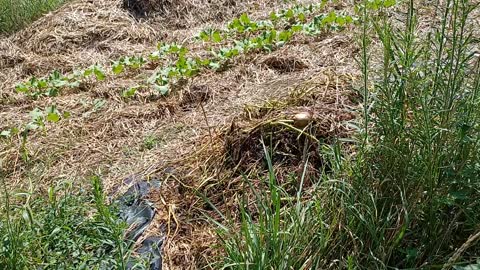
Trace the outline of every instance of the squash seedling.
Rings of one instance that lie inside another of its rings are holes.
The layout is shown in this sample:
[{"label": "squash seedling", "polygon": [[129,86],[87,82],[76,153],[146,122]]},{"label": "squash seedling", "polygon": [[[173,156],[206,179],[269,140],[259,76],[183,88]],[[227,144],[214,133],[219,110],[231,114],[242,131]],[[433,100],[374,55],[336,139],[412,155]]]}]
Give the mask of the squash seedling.
[{"label": "squash seedling", "polygon": [[35,109],[29,112],[30,120],[29,122],[18,127],[14,127],[4,130],[0,132],[0,138],[5,139],[11,139],[18,135],[20,140],[20,153],[22,158],[25,162],[29,161],[30,155],[27,147],[28,137],[33,131],[40,130],[46,133],[46,123],[56,123],[63,119],[66,119],[70,117],[70,113],[66,112],[60,113],[56,106],[52,105],[53,106],[48,106],[44,109],[35,108]]}]

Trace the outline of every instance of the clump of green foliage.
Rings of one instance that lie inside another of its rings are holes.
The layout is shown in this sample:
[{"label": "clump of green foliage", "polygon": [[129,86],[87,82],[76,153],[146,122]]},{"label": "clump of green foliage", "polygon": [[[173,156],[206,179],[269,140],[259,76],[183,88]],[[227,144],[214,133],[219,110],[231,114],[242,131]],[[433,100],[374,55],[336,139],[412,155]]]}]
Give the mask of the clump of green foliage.
[{"label": "clump of green foliage", "polygon": [[[418,18],[413,0],[408,2],[407,17],[402,27],[396,26],[384,15],[381,7],[365,5],[361,7],[364,17],[364,27],[372,26],[383,51],[380,73],[369,74],[371,60],[366,53],[370,42],[365,32],[363,38],[364,51],[362,61],[365,88],[363,94],[366,105],[370,109],[365,112],[361,155],[355,166],[356,179],[352,183],[356,200],[361,204],[362,222],[357,222],[358,237],[369,240],[367,246],[372,255],[369,260],[372,265],[381,266],[374,258],[388,266],[403,267],[419,267],[425,264],[442,263],[472,235],[479,230],[480,214],[480,113],[480,59],[473,51],[478,44],[472,36],[472,26],[467,23],[480,4],[465,0],[447,0],[439,9],[441,21],[426,32],[418,31]],[[471,254],[465,254],[466,260],[470,260],[478,249],[473,246]],[[373,84],[369,83],[371,78],[378,78]]]},{"label": "clump of green foliage", "polygon": [[0,269],[126,269],[129,256],[128,252],[131,243],[124,242],[123,236],[126,226],[124,222],[120,220],[113,206],[107,206],[99,177],[93,177],[91,191],[76,187],[72,182],[65,182],[50,188],[45,196],[35,191],[15,193],[9,192],[3,181],[0,212]]},{"label": "clump of green foliage", "polygon": [[65,0],[0,0],[0,33],[10,33],[20,29],[46,13],[57,8],[65,2]]},{"label": "clump of green foliage", "polygon": [[[364,103],[355,139],[355,154],[341,152],[341,142],[331,146],[319,146],[323,151],[330,173],[318,179],[308,179],[315,183],[311,193],[294,196],[285,193],[275,182],[275,173],[267,155],[270,170],[262,192],[252,185],[249,191],[255,195],[255,203],[244,200],[240,203],[241,226],[236,225],[234,220],[227,218],[227,225],[219,224],[219,233],[226,256],[218,262],[223,269],[473,269],[480,268],[480,177],[480,58],[475,53],[478,43],[473,36],[469,18],[480,4],[466,0],[448,0],[438,7],[441,19],[437,25],[423,32],[419,30],[414,0],[406,2],[406,20],[400,25],[389,17],[389,9],[395,1],[365,0],[356,7],[361,21],[360,64],[363,75],[363,84],[360,91]],[[376,60],[370,53],[374,39],[378,41],[382,53]],[[299,179],[300,193],[304,179],[303,175]]]},{"label": "clump of green foliage", "polygon": [[59,122],[59,121],[68,119],[70,117],[70,113],[66,111],[62,113],[58,110],[56,105],[46,106],[45,109],[36,108],[29,113],[30,118],[29,122],[16,127],[12,127],[8,129],[0,131],[0,143],[11,144],[17,139],[20,143],[20,151],[22,158],[25,162],[29,162],[30,156],[29,151],[27,145],[29,136],[34,132],[38,130],[43,131],[41,132],[46,133],[47,129],[47,124],[53,124]]}]

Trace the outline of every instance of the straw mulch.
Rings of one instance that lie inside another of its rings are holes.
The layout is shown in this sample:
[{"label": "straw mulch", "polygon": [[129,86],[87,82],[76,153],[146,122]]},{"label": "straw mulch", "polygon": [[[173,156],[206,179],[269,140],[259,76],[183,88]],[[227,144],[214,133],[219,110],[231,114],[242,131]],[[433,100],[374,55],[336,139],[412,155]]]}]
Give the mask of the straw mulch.
[{"label": "straw mulch", "polygon": [[[95,64],[106,64],[123,55],[146,55],[154,50],[158,41],[185,43],[196,54],[206,53],[204,49],[191,39],[199,30],[211,25],[220,26],[234,16],[246,11],[254,17],[265,18],[270,11],[283,7],[278,1],[185,0],[167,1],[165,6],[152,8],[148,16],[138,16],[123,8],[123,0],[76,0],[47,15],[22,31],[0,39],[0,130],[28,122],[30,110],[55,104],[59,110],[70,112],[71,118],[47,126],[47,132],[32,132],[27,145],[32,158],[28,164],[22,161],[19,151],[19,139],[0,146],[0,164],[6,172],[12,188],[28,188],[31,180],[36,189],[45,190],[59,181],[74,180],[83,183],[93,174],[100,174],[109,193],[114,194],[127,188],[123,180],[132,175],[141,178],[159,178],[162,182],[162,189],[150,195],[158,210],[155,222],[149,229],[149,234],[166,234],[164,269],[194,269],[210,264],[217,253],[214,230],[202,217],[202,213],[210,213],[197,192],[207,195],[218,208],[226,211],[235,205],[235,193],[242,188],[239,173],[256,173],[264,170],[261,140],[276,142],[275,159],[279,171],[299,171],[307,156],[314,173],[324,162],[309,135],[330,143],[334,138],[350,136],[347,122],[353,120],[357,102],[352,88],[358,73],[353,59],[357,49],[352,36],[344,33],[330,34],[317,38],[299,36],[290,44],[270,54],[256,54],[240,57],[224,72],[207,72],[178,86],[174,94],[167,98],[156,96],[147,90],[128,100],[120,97],[123,90],[144,80],[153,70],[131,72],[100,82],[89,82],[81,88],[64,91],[57,97],[29,99],[13,90],[14,85],[32,76],[44,76],[56,69],[65,72]],[[313,118],[303,133],[279,123],[290,123],[295,113],[309,111]]]}]

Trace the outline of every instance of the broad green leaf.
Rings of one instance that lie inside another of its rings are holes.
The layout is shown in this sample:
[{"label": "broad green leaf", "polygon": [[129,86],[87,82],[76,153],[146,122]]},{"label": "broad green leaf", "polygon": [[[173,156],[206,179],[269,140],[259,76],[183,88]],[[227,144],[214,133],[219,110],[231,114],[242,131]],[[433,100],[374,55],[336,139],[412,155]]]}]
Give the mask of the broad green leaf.
[{"label": "broad green leaf", "polygon": [[165,95],[167,95],[169,93],[169,89],[168,85],[160,85],[154,84],[155,91],[156,89],[160,94]]},{"label": "broad green leaf", "polygon": [[290,39],[292,35],[290,31],[286,30],[288,31],[283,31],[279,33],[278,38],[281,41],[286,42]]},{"label": "broad green leaf", "polygon": [[196,58],[195,59],[195,60],[197,64],[197,65],[202,66],[208,66],[210,62],[210,60],[208,58],[202,59],[198,57]]},{"label": "broad green leaf", "polygon": [[328,16],[324,18],[323,19],[322,23],[325,24],[330,24],[334,22],[335,22],[337,16],[335,12],[334,11],[330,11],[332,12],[329,12]]},{"label": "broad green leaf", "polygon": [[285,14],[285,16],[284,14],[285,18],[290,19],[294,17],[294,11],[292,9],[288,9]]},{"label": "broad green leaf", "polygon": [[46,97],[47,96],[53,97],[58,96],[58,92],[59,92],[58,88],[54,87],[50,88],[45,92]]},{"label": "broad green leaf", "polygon": [[347,23],[352,23],[354,21],[352,17],[347,15],[346,17],[345,15],[345,19]]},{"label": "broad green leaf", "polygon": [[45,88],[49,85],[48,84],[45,80],[38,80],[37,82],[36,80],[35,86],[40,89]]},{"label": "broad green leaf", "polygon": [[100,67],[96,66],[93,71],[97,80],[102,81],[106,78],[106,76],[103,71],[102,71]]},{"label": "broad green leaf", "polygon": [[157,51],[149,55],[149,59],[152,60],[159,60],[160,58],[160,53],[161,52]]},{"label": "broad green leaf", "polygon": [[210,67],[215,70],[219,69],[221,67],[220,63],[216,62],[213,62],[213,61],[209,63],[209,67]]},{"label": "broad green leaf", "polygon": [[92,73],[93,75],[93,67],[91,67],[89,68],[84,70],[83,75],[85,77],[87,77],[91,75]]},{"label": "broad green leaf", "polygon": [[245,27],[239,22],[239,23],[235,25],[235,30],[239,32],[239,33],[243,33],[245,31]]},{"label": "broad green leaf", "polygon": [[18,92],[25,93],[29,92],[29,87],[27,85],[23,84],[18,84],[15,86],[15,90]]},{"label": "broad green leaf", "polygon": [[251,23],[247,25],[249,26],[247,28],[251,31],[256,31],[258,28],[258,24],[254,22]]},{"label": "broad green leaf", "polygon": [[52,106],[48,106],[45,108],[45,112],[48,113],[58,113],[58,110],[57,110],[55,105],[50,105]]},{"label": "broad green leaf", "polygon": [[112,72],[117,75],[123,72],[124,71],[124,67],[122,63],[118,62],[115,62],[112,66]]},{"label": "broad green leaf", "polygon": [[4,130],[0,132],[0,137],[9,138],[11,135],[11,130]]},{"label": "broad green leaf", "polygon": [[123,63],[127,66],[128,66],[132,65],[132,61],[134,61],[134,58],[126,57],[124,57]]},{"label": "broad green leaf", "polygon": [[147,63],[146,59],[140,56],[141,57],[137,57],[136,60],[136,62],[133,67],[134,68],[139,68],[145,64]]},{"label": "broad green leaf", "polygon": [[74,82],[71,82],[67,85],[71,88],[75,88],[80,86],[80,81],[72,81]]},{"label": "broad green leaf", "polygon": [[68,82],[64,80],[62,80],[56,79],[58,80],[54,80],[53,79],[52,84],[54,87],[59,87],[59,88],[64,86],[68,84]]},{"label": "broad green leaf", "polygon": [[179,69],[185,69],[187,67],[187,63],[186,59],[182,57],[183,58],[179,58],[176,64],[176,67]]},{"label": "broad green leaf", "polygon": [[299,32],[303,30],[303,25],[293,25],[291,29],[292,29],[293,32]]},{"label": "broad green leaf", "polygon": [[278,14],[277,16],[276,12],[272,11],[269,16],[270,20],[273,22],[277,21],[278,19]]},{"label": "broad green leaf", "polygon": [[135,95],[137,90],[138,90],[138,87],[131,87],[127,89],[126,89],[122,92],[122,96],[126,98],[127,98],[131,97]]},{"label": "broad green leaf", "polygon": [[179,54],[178,52],[179,57],[184,57],[189,51],[187,47],[185,47],[183,46],[179,48]]},{"label": "broad green leaf", "polygon": [[396,0],[385,0],[383,4],[384,7],[388,8],[394,6],[396,4]]},{"label": "broad green leaf", "polygon": [[251,21],[247,14],[245,13],[243,13],[240,17],[240,22],[244,24],[245,25],[249,24]]},{"label": "broad green leaf", "polygon": [[31,119],[35,121],[35,120],[40,119],[44,116],[44,112],[37,108],[33,109],[35,110],[32,110],[29,114],[31,118]]},{"label": "broad green leaf", "polygon": [[40,125],[34,122],[32,122],[28,123],[25,127],[26,132],[27,131],[31,130],[35,130],[39,128],[40,126]]},{"label": "broad green leaf", "polygon": [[51,79],[53,80],[57,80],[61,79],[62,76],[58,70],[55,70],[50,76]]},{"label": "broad green leaf", "polygon": [[212,37],[213,41],[219,43],[217,42],[221,42],[223,38],[222,37],[219,31],[214,31],[212,35]]},{"label": "broad green leaf", "polygon": [[152,74],[147,80],[148,83],[151,84],[155,83],[158,80],[159,74],[156,72]]},{"label": "broad green leaf", "polygon": [[302,22],[304,22],[306,19],[306,17],[304,13],[300,13],[298,16],[298,20]]},{"label": "broad green leaf", "polygon": [[346,19],[344,17],[340,16],[341,17],[337,17],[335,21],[338,25],[342,26],[346,24]]},{"label": "broad green leaf", "polygon": [[54,112],[50,112],[50,114],[49,112],[46,118],[47,121],[54,122],[58,122],[60,120],[60,116],[59,114]]},{"label": "broad green leaf", "polygon": [[204,31],[206,30],[204,30],[200,32],[199,37],[200,39],[206,42],[209,41],[209,35]]}]

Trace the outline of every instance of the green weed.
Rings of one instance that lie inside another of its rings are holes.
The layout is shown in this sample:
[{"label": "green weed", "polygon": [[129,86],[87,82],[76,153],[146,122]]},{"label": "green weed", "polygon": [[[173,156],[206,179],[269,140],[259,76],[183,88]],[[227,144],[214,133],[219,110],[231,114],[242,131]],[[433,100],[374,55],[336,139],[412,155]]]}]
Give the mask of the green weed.
[{"label": "green weed", "polygon": [[[360,93],[363,97],[363,111],[359,120],[355,154],[340,152],[340,145],[327,146],[324,155],[332,171],[310,190],[313,196],[303,203],[283,192],[277,186],[268,153],[269,179],[267,186],[253,187],[246,193],[254,194],[256,203],[242,200],[239,206],[241,226],[236,226],[234,218],[227,218],[227,225],[217,223],[226,259],[219,263],[226,269],[441,269],[476,269],[480,250],[477,244],[480,236],[480,155],[480,58],[474,53],[479,44],[473,36],[469,18],[479,4],[464,0],[448,0],[438,8],[442,13],[440,23],[432,28],[419,32],[417,10],[412,0],[406,3],[406,19],[401,25],[389,18],[389,9],[395,1],[365,1],[356,8],[362,25],[360,43],[360,67],[364,76]],[[382,54],[380,60],[371,54],[374,44],[373,40],[377,40]]]},{"label": "green weed", "polygon": [[[365,222],[355,230],[361,230],[362,237],[369,239],[370,261],[379,260],[389,266],[404,267],[418,267],[427,261],[442,263],[445,257],[451,254],[451,247],[459,247],[477,228],[480,218],[479,190],[480,116],[478,105],[480,101],[480,79],[479,60],[471,51],[476,45],[468,25],[468,18],[478,5],[465,0],[450,0],[445,3],[441,23],[424,33],[419,32],[414,1],[409,1],[407,19],[402,28],[393,25],[385,16],[375,11],[382,9],[376,6],[365,9],[364,23],[372,26],[383,50],[381,73],[376,75],[379,79],[372,85],[364,78],[369,91],[365,108],[370,108],[365,119],[365,134],[370,144],[364,147],[354,186],[355,190],[363,190],[355,195],[366,211],[376,215],[363,216]],[[362,63],[370,64],[364,55]],[[368,134],[366,126],[371,126]]]},{"label": "green weed", "polygon": [[0,33],[8,33],[13,32],[22,28],[36,19],[42,15],[48,12],[57,8],[66,1],[64,0],[0,0]]},{"label": "green weed", "polygon": [[151,150],[153,149],[160,143],[159,138],[154,135],[149,135],[145,137],[143,141],[142,149]]},{"label": "green weed", "polygon": [[106,201],[101,188],[100,179],[96,177],[92,179],[92,191],[76,187],[70,182],[64,182],[48,190],[48,196],[33,190],[25,192],[13,193],[8,191],[2,177],[2,187],[3,191],[0,219],[0,269],[126,269],[126,262],[129,257],[127,251],[128,243],[123,242],[123,237],[126,226],[119,219],[114,208],[106,205]]},{"label": "green weed", "polygon": [[333,236],[337,225],[334,217],[330,219],[334,222],[330,224],[326,223],[329,210],[324,208],[317,201],[304,198],[303,189],[305,174],[300,177],[296,195],[290,195],[278,185],[273,167],[272,161],[266,148],[264,148],[269,171],[265,180],[260,182],[260,186],[255,186],[250,179],[244,179],[248,187],[245,194],[254,194],[250,201],[247,196],[240,198],[240,225],[234,219],[227,219],[227,226],[215,222],[219,227],[219,236],[226,255],[224,260],[220,262],[219,269],[277,269],[281,270],[296,269],[321,269],[323,259],[322,254],[333,240]]}]

